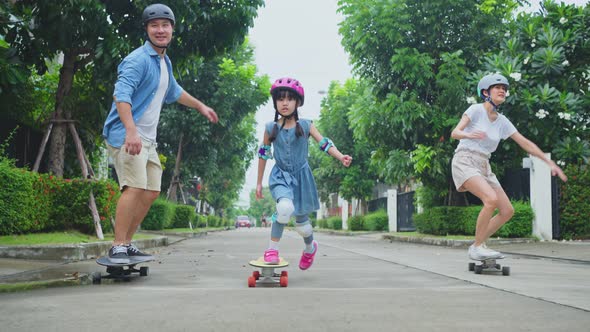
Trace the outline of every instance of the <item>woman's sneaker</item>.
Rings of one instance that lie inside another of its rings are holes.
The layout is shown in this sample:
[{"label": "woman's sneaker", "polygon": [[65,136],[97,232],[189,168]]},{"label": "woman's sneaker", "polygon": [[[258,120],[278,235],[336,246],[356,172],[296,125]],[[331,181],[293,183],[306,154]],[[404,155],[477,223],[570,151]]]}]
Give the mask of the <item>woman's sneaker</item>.
[{"label": "woman's sneaker", "polygon": [[491,249],[487,247],[487,246],[484,242],[481,246],[484,250],[485,251],[486,251],[488,256],[491,257],[496,258],[500,258],[504,256],[503,254],[497,251]]},{"label": "woman's sneaker", "polygon": [[127,250],[127,255],[131,258],[149,259],[153,259],[154,258],[152,255],[141,252],[134,244],[130,244],[126,246]]},{"label": "woman's sneaker", "polygon": [[275,265],[279,264],[280,259],[278,250],[272,249],[267,249],[264,253],[264,262],[267,264],[271,264]]},{"label": "woman's sneaker", "polygon": [[302,255],[300,260],[299,267],[301,270],[305,270],[309,269],[312,265],[316,254],[318,249],[318,243],[315,241],[312,242],[314,249],[313,253],[308,253],[304,251]]},{"label": "woman's sneaker", "polygon": [[129,256],[127,252],[128,251],[126,246],[120,245],[113,245],[109,251],[108,256],[110,262],[117,264],[128,264],[130,261]]}]

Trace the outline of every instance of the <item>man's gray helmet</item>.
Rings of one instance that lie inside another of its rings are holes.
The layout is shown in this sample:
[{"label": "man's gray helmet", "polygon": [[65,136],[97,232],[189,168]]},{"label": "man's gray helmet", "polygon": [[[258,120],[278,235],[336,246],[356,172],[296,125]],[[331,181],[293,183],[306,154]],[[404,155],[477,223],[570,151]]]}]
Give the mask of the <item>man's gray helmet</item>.
[{"label": "man's gray helmet", "polygon": [[[491,74],[484,76],[479,82],[477,88],[477,93],[480,98],[484,98],[485,100],[485,96],[483,96],[481,91],[484,90],[488,91],[491,86],[500,84],[505,85],[509,88],[509,83],[507,79],[503,75],[497,74]],[[489,91],[488,94],[489,96]]]},{"label": "man's gray helmet", "polygon": [[171,9],[167,6],[162,4],[153,4],[145,8],[142,15],[142,20],[144,27],[150,20],[157,19],[167,19],[171,21],[173,26],[175,23],[175,18],[174,14]]}]

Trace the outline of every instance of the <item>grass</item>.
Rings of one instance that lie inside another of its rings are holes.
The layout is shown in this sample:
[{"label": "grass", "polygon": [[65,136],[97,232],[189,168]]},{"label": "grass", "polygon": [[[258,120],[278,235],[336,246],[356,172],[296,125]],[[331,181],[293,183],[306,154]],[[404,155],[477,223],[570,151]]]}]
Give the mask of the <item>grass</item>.
[{"label": "grass", "polygon": [[162,232],[181,233],[198,233],[210,231],[215,230],[220,230],[225,228],[223,227],[209,227],[207,228],[196,228],[192,229],[188,228],[179,228],[165,229],[161,230]]},{"label": "grass", "polygon": [[[113,234],[104,234],[104,240],[100,240],[95,236],[84,234],[77,231],[66,231],[64,232],[40,233],[35,233],[19,235],[10,235],[0,236],[0,245],[37,245],[60,244],[72,244],[96,242],[107,241],[113,241]],[[142,239],[155,237],[154,235],[144,234],[136,234],[133,239]]]},{"label": "grass", "polygon": [[80,280],[69,280],[63,279],[61,280],[35,281],[29,282],[24,282],[5,284],[0,284],[0,293],[8,293],[25,291],[44,288],[68,286],[79,285],[81,284]]}]

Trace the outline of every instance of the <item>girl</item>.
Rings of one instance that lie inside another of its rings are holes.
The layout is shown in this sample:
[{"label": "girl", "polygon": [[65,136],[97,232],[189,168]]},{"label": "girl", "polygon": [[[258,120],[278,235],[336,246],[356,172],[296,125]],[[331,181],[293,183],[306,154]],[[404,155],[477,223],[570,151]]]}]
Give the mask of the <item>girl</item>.
[{"label": "girl", "polygon": [[285,224],[289,222],[291,215],[295,216],[296,225],[295,229],[303,238],[305,246],[299,265],[299,269],[306,270],[312,265],[319,245],[313,238],[313,229],[308,217],[309,213],[319,209],[319,204],[315,182],[307,160],[308,154],[308,139],[310,135],[319,143],[319,148],[340,161],[346,168],[350,165],[352,158],[339,152],[330,139],[322,136],[309,119],[299,119],[297,108],[304,104],[304,90],[300,82],[292,78],[280,78],[275,81],[270,90],[275,110],[274,122],[266,123],[263,142],[258,152],[259,161],[256,194],[257,199],[263,198],[262,191],[262,180],[267,160],[273,158],[271,151],[271,143],[274,153],[275,165],[272,170],[269,179],[269,185],[272,196],[276,203],[276,212],[272,218],[270,243],[264,254],[264,261],[268,264],[279,264],[279,242],[282,236]]},{"label": "girl", "polygon": [[[497,112],[498,106],[504,102],[509,84],[506,78],[498,73],[485,76],[479,81],[477,89],[478,95],[484,99],[484,103],[470,106],[464,113],[460,121],[450,136],[460,141],[454,155],[452,162],[452,176],[458,192],[469,191],[482,201],[483,207],[477,218],[475,241],[469,248],[468,253],[470,258],[476,260],[502,257],[501,253],[490,249],[485,246],[485,241],[513,216],[514,210],[507,196],[490,167],[489,159],[492,152],[496,150],[500,139],[512,138],[519,146],[529,154],[535,156],[544,161],[550,166],[552,175],[558,175],[564,182],[568,179],[561,169],[552,160],[548,159],[538,146],[520,134],[511,122],[503,115]],[[492,218],[496,209],[500,211]]]}]

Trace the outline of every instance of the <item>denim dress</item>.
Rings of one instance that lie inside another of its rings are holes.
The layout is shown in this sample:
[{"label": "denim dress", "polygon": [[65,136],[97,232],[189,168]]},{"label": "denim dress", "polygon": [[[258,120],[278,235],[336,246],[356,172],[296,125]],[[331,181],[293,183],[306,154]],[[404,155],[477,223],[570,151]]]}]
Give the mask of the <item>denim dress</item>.
[{"label": "denim dress", "polygon": [[[319,209],[319,203],[316,184],[313,177],[312,172],[307,160],[308,156],[308,140],[312,121],[305,119],[299,119],[299,123],[304,131],[304,135],[300,137],[296,137],[296,128],[283,129],[278,132],[277,138],[273,141],[272,146],[275,163],[269,177],[269,187],[273,198],[277,201],[281,198],[288,198],[292,200],[295,208],[294,215],[306,215]],[[266,124],[266,130],[269,136],[276,122],[270,122]]]}]

